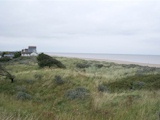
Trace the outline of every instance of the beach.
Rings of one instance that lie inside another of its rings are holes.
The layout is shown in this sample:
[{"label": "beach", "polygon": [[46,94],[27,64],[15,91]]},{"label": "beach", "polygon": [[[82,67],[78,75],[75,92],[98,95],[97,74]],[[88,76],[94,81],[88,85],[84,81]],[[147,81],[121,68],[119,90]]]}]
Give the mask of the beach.
[{"label": "beach", "polygon": [[153,67],[160,68],[160,64],[156,64],[142,63],[134,62],[126,61],[114,60],[100,59],[95,59],[91,58],[93,59],[89,58],[88,59],[86,58],[82,58],[80,59],[88,60],[101,61],[108,62],[112,62],[118,64],[129,64],[127,65],[132,64],[143,66]]},{"label": "beach", "polygon": [[87,60],[99,61],[112,62],[119,64],[136,64],[136,65],[152,67],[160,68],[160,56],[148,55],[149,56],[145,55],[121,55],[117,54],[119,55],[113,54],[91,54],[75,53],[71,54],[73,53],[47,53],[48,55],[60,57],[77,58]]}]

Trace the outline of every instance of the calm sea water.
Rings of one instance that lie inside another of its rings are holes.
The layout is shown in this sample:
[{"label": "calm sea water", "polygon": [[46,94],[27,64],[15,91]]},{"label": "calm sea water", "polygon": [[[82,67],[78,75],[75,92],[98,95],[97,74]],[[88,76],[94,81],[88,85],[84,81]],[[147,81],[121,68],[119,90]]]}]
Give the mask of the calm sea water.
[{"label": "calm sea water", "polygon": [[71,57],[78,58],[94,59],[112,60],[126,61],[131,62],[141,63],[156,64],[160,64],[160,55],[136,55],[120,54],[98,54],[82,53],[46,53],[53,56]]}]

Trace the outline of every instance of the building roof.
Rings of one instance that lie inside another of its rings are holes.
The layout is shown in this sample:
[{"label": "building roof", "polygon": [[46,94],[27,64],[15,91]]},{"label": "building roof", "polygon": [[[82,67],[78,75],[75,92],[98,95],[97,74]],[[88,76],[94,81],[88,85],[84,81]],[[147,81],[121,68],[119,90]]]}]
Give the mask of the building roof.
[{"label": "building roof", "polygon": [[36,48],[36,46],[30,46],[27,48]]},{"label": "building roof", "polygon": [[30,54],[35,52],[36,54],[36,46],[28,46],[28,49],[22,49],[21,54],[24,54],[22,55],[26,54]]}]

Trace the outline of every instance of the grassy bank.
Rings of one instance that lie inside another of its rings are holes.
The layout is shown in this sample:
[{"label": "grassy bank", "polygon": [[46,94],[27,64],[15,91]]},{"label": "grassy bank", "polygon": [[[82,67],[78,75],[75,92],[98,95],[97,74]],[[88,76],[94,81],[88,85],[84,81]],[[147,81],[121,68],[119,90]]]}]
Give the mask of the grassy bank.
[{"label": "grassy bank", "polygon": [[78,59],[68,58],[55,58],[62,62],[66,67],[65,69],[51,68],[39,68],[37,64],[36,58],[33,57],[29,58],[21,58],[10,61],[4,64],[9,71],[15,75],[15,79],[14,83],[10,83],[10,81],[1,77],[0,80],[0,119],[15,120],[19,119],[22,120],[68,120],[136,120],[157,120],[160,113],[160,69],[156,68],[137,66],[139,65],[122,65],[113,63],[93,61],[87,61]]}]

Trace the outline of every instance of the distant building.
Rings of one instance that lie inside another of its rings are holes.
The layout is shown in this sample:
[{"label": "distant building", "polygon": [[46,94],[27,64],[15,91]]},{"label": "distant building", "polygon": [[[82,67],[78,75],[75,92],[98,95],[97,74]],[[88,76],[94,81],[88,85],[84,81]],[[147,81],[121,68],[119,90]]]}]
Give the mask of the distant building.
[{"label": "distant building", "polygon": [[7,57],[12,58],[14,57],[14,53],[8,53],[3,55],[5,56],[3,57]]},{"label": "distant building", "polygon": [[37,56],[38,54],[36,48],[36,46],[29,46],[28,49],[22,49],[21,54],[23,56]]},{"label": "distant building", "polygon": [[[4,51],[5,54],[4,55],[1,51],[0,56],[0,58],[5,57],[13,58],[15,53],[17,52],[15,51]],[[3,55],[2,56],[2,54],[3,54]]]},{"label": "distant building", "polygon": [[36,47],[37,46],[29,46],[28,48],[28,52],[36,53],[37,52]]}]

